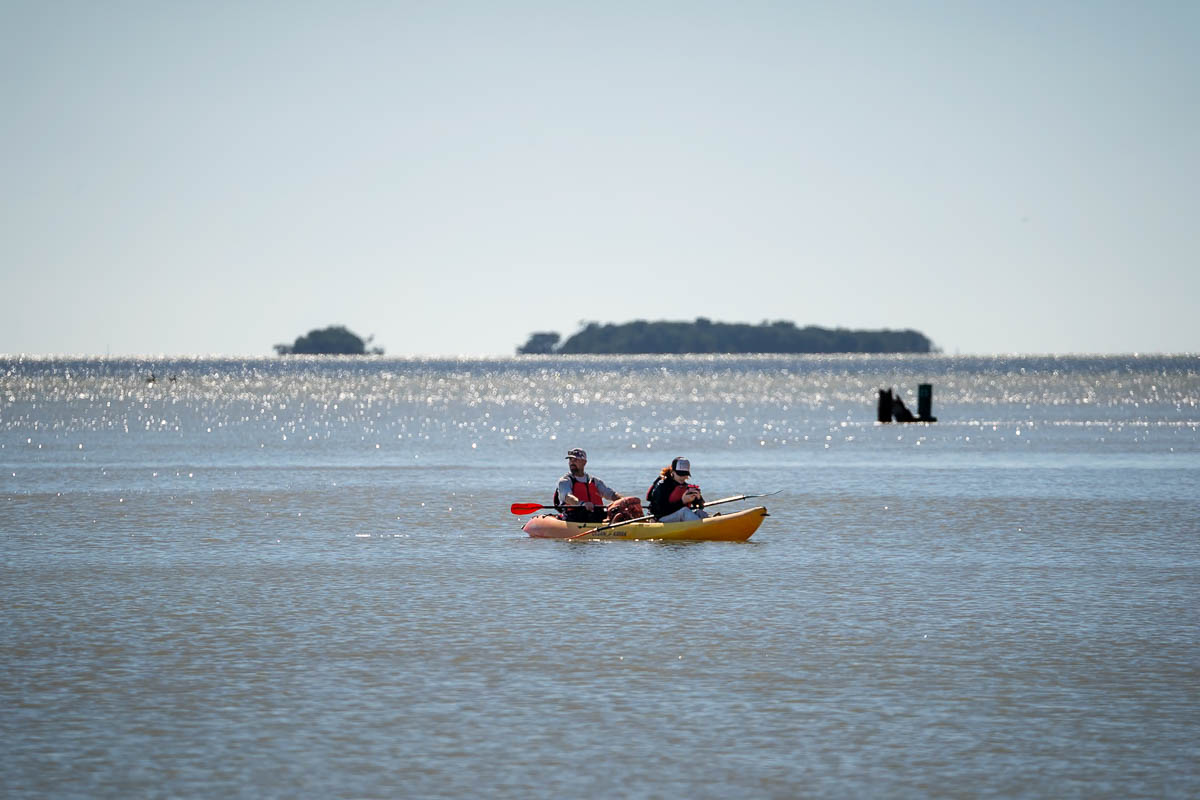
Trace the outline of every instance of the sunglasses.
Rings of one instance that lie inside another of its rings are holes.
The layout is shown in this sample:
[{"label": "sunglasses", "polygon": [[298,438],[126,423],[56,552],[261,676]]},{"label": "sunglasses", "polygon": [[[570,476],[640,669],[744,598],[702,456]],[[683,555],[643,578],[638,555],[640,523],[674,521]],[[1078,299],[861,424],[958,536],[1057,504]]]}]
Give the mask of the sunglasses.
[{"label": "sunglasses", "polygon": [[682,477],[690,477],[690,472],[686,471],[676,471],[676,474]]}]

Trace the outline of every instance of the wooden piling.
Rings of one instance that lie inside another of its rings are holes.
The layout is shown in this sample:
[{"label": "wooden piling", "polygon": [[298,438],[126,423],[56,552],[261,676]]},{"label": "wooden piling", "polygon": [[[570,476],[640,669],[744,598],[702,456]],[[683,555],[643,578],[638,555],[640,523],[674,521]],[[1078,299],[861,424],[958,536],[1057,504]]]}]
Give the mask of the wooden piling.
[{"label": "wooden piling", "polygon": [[937,418],[932,415],[932,384],[920,384],[918,388],[918,412],[917,421],[928,422],[935,422]]}]

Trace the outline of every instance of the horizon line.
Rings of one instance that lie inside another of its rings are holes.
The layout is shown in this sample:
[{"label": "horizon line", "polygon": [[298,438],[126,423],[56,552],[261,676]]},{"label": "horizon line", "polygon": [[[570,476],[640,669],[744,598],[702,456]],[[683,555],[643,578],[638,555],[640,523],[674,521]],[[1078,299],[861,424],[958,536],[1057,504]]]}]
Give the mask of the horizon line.
[{"label": "horizon line", "polygon": [[944,351],[917,353],[909,352],[705,352],[683,353],[589,353],[569,354],[559,353],[537,354],[462,353],[358,354],[245,354],[212,352],[175,354],[161,353],[0,353],[0,360],[144,360],[148,361],[183,360],[269,360],[273,361],[331,359],[379,361],[394,360],[541,360],[571,358],[643,357],[648,358],[707,358],[719,356],[814,357],[844,356],[861,357],[876,357],[887,356],[925,358],[1026,357],[1060,358],[1065,357],[1135,357],[1168,356],[1175,357],[1200,356],[1200,351],[1036,351],[950,352]]}]

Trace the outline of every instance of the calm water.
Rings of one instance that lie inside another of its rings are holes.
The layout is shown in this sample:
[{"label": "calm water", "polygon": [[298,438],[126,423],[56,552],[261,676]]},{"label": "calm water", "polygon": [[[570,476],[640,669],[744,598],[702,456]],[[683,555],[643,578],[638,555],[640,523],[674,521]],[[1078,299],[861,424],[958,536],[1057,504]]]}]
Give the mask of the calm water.
[{"label": "calm water", "polygon": [[[0,796],[32,797],[1200,797],[1200,358],[532,358],[493,361],[315,360],[0,360]],[[687,455],[708,498],[777,490],[766,523],[748,544],[566,543],[525,538],[510,503],[547,500],[573,446],[589,450],[591,470],[622,492],[641,492],[672,455]],[[919,382],[933,383],[936,425],[875,424],[875,390],[895,386],[914,410]]]}]

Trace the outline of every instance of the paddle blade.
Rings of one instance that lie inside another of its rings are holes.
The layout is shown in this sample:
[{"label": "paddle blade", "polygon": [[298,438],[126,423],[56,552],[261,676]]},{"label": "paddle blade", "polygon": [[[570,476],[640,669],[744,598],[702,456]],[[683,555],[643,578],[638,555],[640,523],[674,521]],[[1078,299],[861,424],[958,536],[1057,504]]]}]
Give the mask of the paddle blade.
[{"label": "paddle blade", "polygon": [[514,503],[511,507],[511,513],[515,515],[523,515],[535,513],[537,511],[545,507],[537,503]]}]

